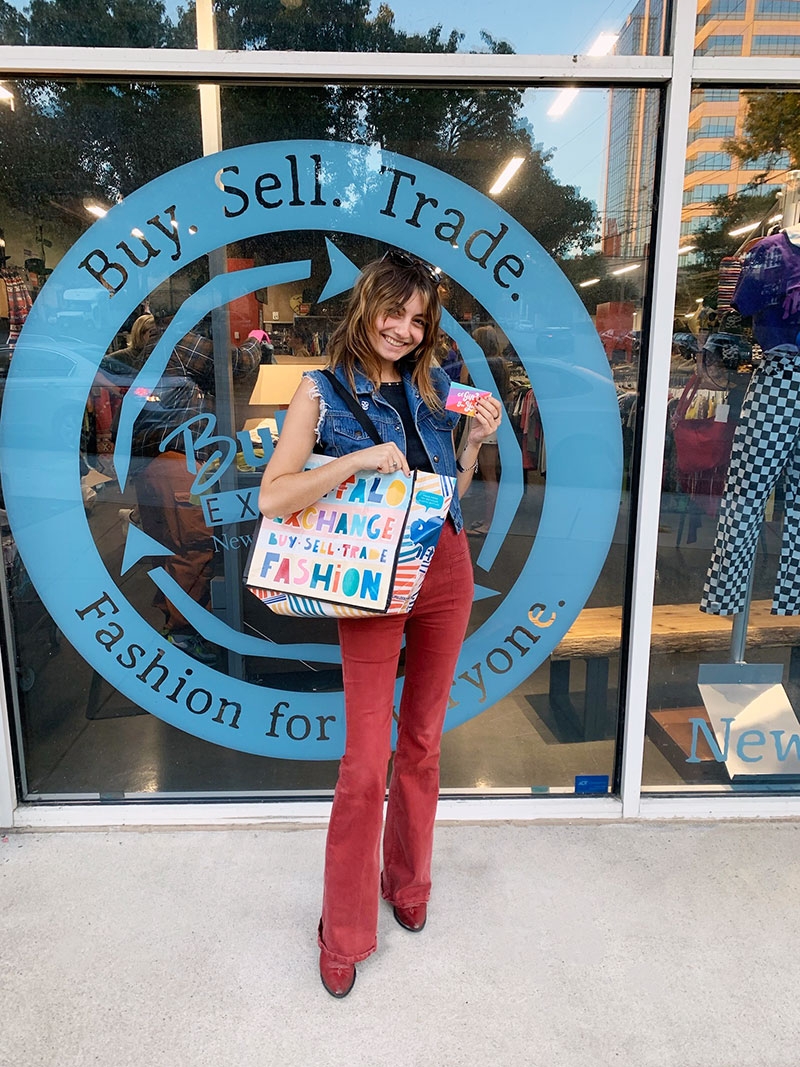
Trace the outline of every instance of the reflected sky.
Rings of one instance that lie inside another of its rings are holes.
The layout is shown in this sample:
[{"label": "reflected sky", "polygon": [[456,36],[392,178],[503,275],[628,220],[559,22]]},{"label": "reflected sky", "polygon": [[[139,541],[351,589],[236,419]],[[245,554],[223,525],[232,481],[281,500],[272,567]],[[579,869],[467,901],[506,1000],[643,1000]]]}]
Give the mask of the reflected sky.
[{"label": "reflected sky", "polygon": [[[567,54],[585,52],[601,31],[618,32],[636,0],[570,0],[566,3],[554,4],[549,0],[507,0],[501,5],[486,6],[485,0],[461,0],[458,4],[439,9],[434,17],[436,22],[441,22],[445,33],[454,28],[465,35],[461,48],[465,51],[485,49],[479,33],[484,29],[495,38],[509,43],[516,53]],[[430,28],[432,20],[430,0],[388,0],[388,6],[395,12],[395,24],[401,30],[422,33]],[[381,0],[373,0],[372,14],[376,13]]]}]

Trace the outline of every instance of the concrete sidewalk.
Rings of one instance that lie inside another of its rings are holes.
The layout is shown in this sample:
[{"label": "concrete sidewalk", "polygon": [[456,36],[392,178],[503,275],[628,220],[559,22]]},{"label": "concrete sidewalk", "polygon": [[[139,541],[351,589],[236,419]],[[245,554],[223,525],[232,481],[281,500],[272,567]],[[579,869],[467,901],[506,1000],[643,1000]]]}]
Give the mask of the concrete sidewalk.
[{"label": "concrete sidewalk", "polygon": [[447,825],[437,828],[433,897],[426,929],[419,936],[404,932],[381,905],[378,953],[360,965],[353,994],[339,1003],[325,993],[318,978],[315,930],[319,912],[324,831],[314,829],[13,834],[0,845],[0,1064],[4,1067],[358,1067],[484,1067],[606,1067],[796,1067],[800,1059],[800,822]]}]

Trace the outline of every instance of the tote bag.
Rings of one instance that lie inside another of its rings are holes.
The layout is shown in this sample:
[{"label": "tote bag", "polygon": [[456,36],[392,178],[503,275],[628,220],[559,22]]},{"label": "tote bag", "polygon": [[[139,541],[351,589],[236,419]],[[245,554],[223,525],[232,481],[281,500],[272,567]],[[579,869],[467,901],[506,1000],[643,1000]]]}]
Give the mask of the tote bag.
[{"label": "tote bag", "polygon": [[[450,477],[414,469],[408,477],[401,472],[381,474],[374,471],[359,472],[304,509],[284,518],[262,518],[252,545],[245,578],[247,588],[277,614],[306,617],[351,618],[382,614],[409,613],[419,592],[448,513],[456,482]],[[382,443],[376,429],[353,397],[335,380],[352,404],[352,410],[375,443]],[[331,461],[331,457],[311,455],[304,469],[313,469]]]},{"label": "tote bag", "polygon": [[675,443],[677,468],[680,473],[691,475],[714,469],[729,462],[736,425],[734,420],[720,422],[713,418],[701,419],[687,419],[686,415],[698,390],[699,379],[695,375],[687,384],[680,398],[671,423]]}]

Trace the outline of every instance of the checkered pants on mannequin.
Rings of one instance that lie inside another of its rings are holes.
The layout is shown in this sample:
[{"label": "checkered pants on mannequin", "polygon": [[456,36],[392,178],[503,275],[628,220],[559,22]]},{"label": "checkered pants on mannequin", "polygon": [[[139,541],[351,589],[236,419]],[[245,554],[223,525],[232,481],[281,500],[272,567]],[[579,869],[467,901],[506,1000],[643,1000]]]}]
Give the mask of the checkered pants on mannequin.
[{"label": "checkered pants on mannequin", "polygon": [[800,614],[800,393],[800,355],[797,348],[787,345],[770,350],[754,373],[744,400],[733,442],[731,458],[720,510],[715,542],[700,608],[709,614],[730,615],[742,610],[766,503],[780,476],[785,472],[786,499],[782,548],[773,599],[772,613],[780,615]]}]

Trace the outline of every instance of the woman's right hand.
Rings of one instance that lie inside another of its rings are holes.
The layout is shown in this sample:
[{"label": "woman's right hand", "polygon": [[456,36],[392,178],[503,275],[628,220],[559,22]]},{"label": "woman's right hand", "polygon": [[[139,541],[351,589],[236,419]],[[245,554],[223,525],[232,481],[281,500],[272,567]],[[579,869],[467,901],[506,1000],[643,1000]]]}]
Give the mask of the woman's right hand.
[{"label": "woman's right hand", "polygon": [[410,475],[410,470],[406,457],[394,442],[378,444],[349,455],[358,470],[374,470],[381,474],[402,471],[406,476]]},{"label": "woman's right hand", "polygon": [[312,504],[348,478],[363,470],[373,470],[383,473],[402,471],[407,475],[411,473],[405,457],[395,443],[385,443],[347,454],[308,470],[304,466],[314,447],[320,414],[320,401],[309,379],[304,378],[298,387],[287,411],[281,433],[272,456],[263,473],[259,496],[259,507],[262,514],[270,518],[285,517]]}]

